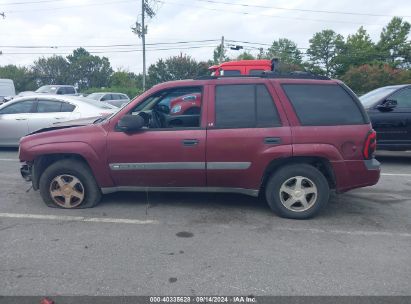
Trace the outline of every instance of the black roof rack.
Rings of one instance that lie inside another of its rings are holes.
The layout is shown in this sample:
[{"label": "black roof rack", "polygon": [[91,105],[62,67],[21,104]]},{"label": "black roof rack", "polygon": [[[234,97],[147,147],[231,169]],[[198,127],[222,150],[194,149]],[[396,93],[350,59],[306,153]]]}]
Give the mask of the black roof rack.
[{"label": "black roof rack", "polygon": [[254,78],[287,79],[305,79],[326,80],[330,80],[330,78],[326,76],[316,75],[309,72],[299,71],[292,72],[286,73],[266,71],[260,74],[250,75],[233,75],[223,76],[225,75],[217,76],[202,76],[193,79],[198,80],[223,79],[226,78]]}]

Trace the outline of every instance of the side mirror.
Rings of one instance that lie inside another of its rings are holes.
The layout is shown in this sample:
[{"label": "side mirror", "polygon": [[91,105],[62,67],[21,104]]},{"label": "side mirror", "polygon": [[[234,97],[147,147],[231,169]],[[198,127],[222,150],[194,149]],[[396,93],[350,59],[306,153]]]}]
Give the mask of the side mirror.
[{"label": "side mirror", "polygon": [[126,115],[118,122],[117,127],[120,130],[124,132],[131,132],[140,130],[145,124],[145,122],[144,118],[139,115],[133,115],[129,114],[127,115]]},{"label": "side mirror", "polygon": [[377,106],[377,110],[378,109],[382,111],[390,111],[396,107],[397,107],[398,104],[396,100],[392,100],[388,99],[381,104]]}]

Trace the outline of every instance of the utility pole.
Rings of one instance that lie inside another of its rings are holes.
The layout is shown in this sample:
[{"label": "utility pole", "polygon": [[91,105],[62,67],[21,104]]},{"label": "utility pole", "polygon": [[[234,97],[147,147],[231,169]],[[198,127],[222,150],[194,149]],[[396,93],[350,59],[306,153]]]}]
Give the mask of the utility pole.
[{"label": "utility pole", "polygon": [[224,37],[223,35],[221,39],[220,54],[219,62],[221,65],[222,61],[223,63],[225,50],[224,43]]},{"label": "utility pole", "polygon": [[149,18],[151,18],[155,16],[155,12],[147,2],[147,0],[141,0],[142,20],[141,24],[140,24],[137,19],[135,26],[136,27],[131,27],[133,33],[137,34],[139,36],[138,37],[142,39],[143,57],[143,78],[142,82],[143,87],[143,91],[145,91],[146,87],[146,58],[145,37],[147,33],[147,27],[145,24],[145,15],[146,13]]},{"label": "utility pole", "polygon": [[145,0],[141,0],[142,4],[142,36],[141,36],[143,48],[143,76],[142,80],[143,90],[144,92],[146,88],[146,62],[145,37],[146,32],[145,23]]}]

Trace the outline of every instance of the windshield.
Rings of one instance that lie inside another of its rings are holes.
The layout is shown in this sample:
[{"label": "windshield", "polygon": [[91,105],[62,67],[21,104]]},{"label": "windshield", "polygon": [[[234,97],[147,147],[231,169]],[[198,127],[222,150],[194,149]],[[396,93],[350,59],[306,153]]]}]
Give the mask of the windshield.
[{"label": "windshield", "polygon": [[369,92],[359,98],[362,104],[365,108],[368,108],[372,106],[378,101],[389,95],[398,89],[398,87],[382,87]]},{"label": "windshield", "polygon": [[87,94],[87,98],[88,98],[99,101],[104,94],[102,93],[92,93],[88,95]]},{"label": "windshield", "polygon": [[56,92],[58,88],[56,86],[46,85],[41,87],[34,92],[39,93],[52,93],[52,94],[56,93]]}]

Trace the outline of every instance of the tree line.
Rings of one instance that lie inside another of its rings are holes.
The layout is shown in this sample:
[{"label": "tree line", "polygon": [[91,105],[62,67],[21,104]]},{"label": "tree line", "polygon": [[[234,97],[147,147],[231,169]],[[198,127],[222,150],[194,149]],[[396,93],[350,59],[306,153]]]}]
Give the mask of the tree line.
[{"label": "tree line", "polygon": [[[279,70],[284,72],[298,70],[303,70],[318,74],[340,79],[347,83],[356,93],[361,94],[378,87],[392,84],[411,83],[411,43],[408,38],[410,31],[410,23],[398,17],[394,17],[382,30],[378,41],[374,43],[365,29],[361,27],[354,33],[345,38],[341,35],[332,30],[328,29],[315,33],[309,41],[309,47],[305,49],[299,48],[296,43],[286,38],[281,38],[272,42],[271,46],[265,50],[260,48],[258,54],[252,54],[246,51],[234,58],[228,58],[226,49],[222,46],[218,46],[213,53],[213,58],[207,61],[198,61],[187,55],[182,54],[164,59],[159,59],[156,63],[149,66],[147,74],[147,81],[149,87],[161,82],[195,77],[209,74],[208,67],[214,64],[218,64],[221,57],[225,61],[233,60],[266,59],[278,58],[280,63]],[[33,90],[44,84],[72,84],[77,86],[80,92],[86,93],[104,90],[120,91],[132,96],[140,94],[142,90],[142,75],[127,71],[122,69],[114,71],[108,58],[93,55],[83,48],[78,48],[71,54],[65,57],[61,56],[43,57],[38,59],[30,66],[7,65],[0,67],[0,78],[13,78],[17,92]]]}]

